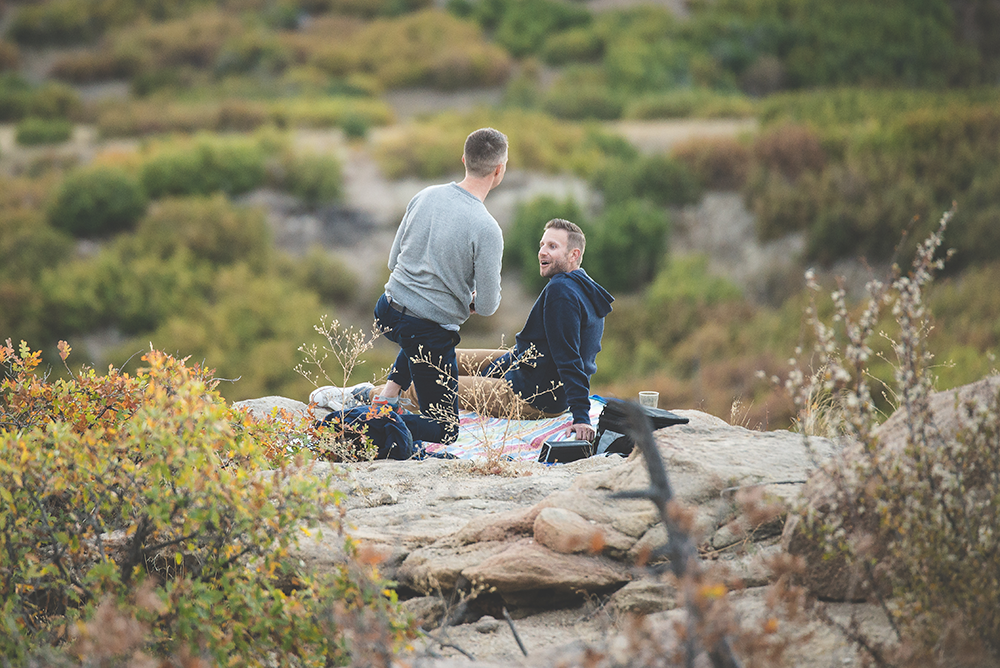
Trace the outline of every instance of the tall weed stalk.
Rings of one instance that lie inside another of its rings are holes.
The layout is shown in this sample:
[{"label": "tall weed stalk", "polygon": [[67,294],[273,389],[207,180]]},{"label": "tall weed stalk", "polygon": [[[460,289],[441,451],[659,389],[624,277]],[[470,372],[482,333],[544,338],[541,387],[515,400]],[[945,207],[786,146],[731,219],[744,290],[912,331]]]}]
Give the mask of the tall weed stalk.
[{"label": "tall weed stalk", "polygon": [[[859,576],[858,588],[885,610],[894,634],[890,641],[879,641],[852,624],[843,627],[879,666],[996,665],[1000,660],[1000,533],[1000,398],[992,382],[986,400],[960,399],[956,392],[953,407],[958,422],[949,427],[934,404],[934,357],[926,342],[933,325],[923,295],[944,262],[940,249],[954,210],[943,214],[937,229],[921,244],[909,271],[904,274],[897,267],[889,283],[871,282],[867,303],[857,316],[852,315],[842,288],[833,293],[834,311],[829,324],[820,317],[815,298],[807,312],[816,338],[811,367],[797,360],[785,384],[795,404],[807,443],[811,428],[821,423],[846,445],[842,456],[820,469],[829,495],[828,512],[815,505],[800,509],[807,530],[825,549],[826,558],[843,559]],[[884,337],[891,346],[893,378],[880,388],[870,368],[879,358],[871,344],[876,337]],[[889,398],[896,412],[885,424],[875,401],[876,391]],[[897,326],[894,337],[879,328],[884,316],[893,318]],[[807,274],[807,283],[814,294],[819,290],[814,275]]]}]

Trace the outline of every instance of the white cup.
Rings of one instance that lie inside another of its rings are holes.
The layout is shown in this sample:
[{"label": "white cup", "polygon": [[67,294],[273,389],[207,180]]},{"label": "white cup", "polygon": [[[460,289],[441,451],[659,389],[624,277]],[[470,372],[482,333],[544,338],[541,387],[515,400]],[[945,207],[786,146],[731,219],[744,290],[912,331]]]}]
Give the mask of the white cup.
[{"label": "white cup", "polygon": [[657,408],[658,404],[658,392],[654,391],[639,391],[639,403],[641,406]]}]

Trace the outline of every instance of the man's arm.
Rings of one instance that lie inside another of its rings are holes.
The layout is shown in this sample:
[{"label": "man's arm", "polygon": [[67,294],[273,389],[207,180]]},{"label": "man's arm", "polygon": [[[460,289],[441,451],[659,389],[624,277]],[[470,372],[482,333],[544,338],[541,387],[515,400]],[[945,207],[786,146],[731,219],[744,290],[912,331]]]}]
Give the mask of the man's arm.
[{"label": "man's arm", "polygon": [[595,434],[590,422],[590,404],[589,377],[584,370],[583,360],[580,354],[581,340],[581,324],[582,306],[574,295],[559,290],[546,299],[543,318],[549,351],[558,373],[573,417],[573,424],[570,430],[582,440],[591,440]]},{"label": "man's arm", "polygon": [[488,316],[496,312],[501,300],[501,275],[503,248],[503,238],[502,233],[498,225],[494,225],[485,229],[476,242],[474,265],[474,279],[475,283],[474,296],[474,312],[481,315]]}]

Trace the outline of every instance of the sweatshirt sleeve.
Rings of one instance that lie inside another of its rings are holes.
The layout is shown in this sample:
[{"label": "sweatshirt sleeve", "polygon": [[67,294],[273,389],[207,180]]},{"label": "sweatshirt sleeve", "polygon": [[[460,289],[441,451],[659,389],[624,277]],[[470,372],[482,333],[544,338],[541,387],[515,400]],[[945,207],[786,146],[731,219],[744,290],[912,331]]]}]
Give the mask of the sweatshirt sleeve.
[{"label": "sweatshirt sleeve", "polygon": [[498,309],[501,299],[501,276],[503,249],[503,238],[500,226],[495,224],[486,228],[480,236],[476,244],[474,264],[475,307],[478,314],[486,316],[492,315]]},{"label": "sweatshirt sleeve", "polygon": [[584,369],[584,364],[580,354],[581,344],[581,313],[582,309],[577,296],[568,291],[560,290],[546,300],[543,316],[546,337],[550,354],[558,372],[573,419],[574,424],[590,424],[589,378]]}]

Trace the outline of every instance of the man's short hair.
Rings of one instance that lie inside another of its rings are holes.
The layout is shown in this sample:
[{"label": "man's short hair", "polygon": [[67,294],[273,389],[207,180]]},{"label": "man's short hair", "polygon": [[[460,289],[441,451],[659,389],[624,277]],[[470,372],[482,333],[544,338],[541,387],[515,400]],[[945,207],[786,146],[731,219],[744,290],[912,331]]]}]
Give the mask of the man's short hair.
[{"label": "man's short hair", "polygon": [[586,241],[585,236],[581,228],[577,225],[565,219],[556,218],[548,221],[543,230],[555,229],[567,231],[567,244],[570,249],[578,248],[581,252],[581,260],[585,249]]},{"label": "man's short hair", "polygon": [[473,176],[482,177],[490,175],[506,158],[508,150],[508,139],[504,134],[494,128],[482,128],[473,132],[467,137],[464,147],[465,167]]}]

